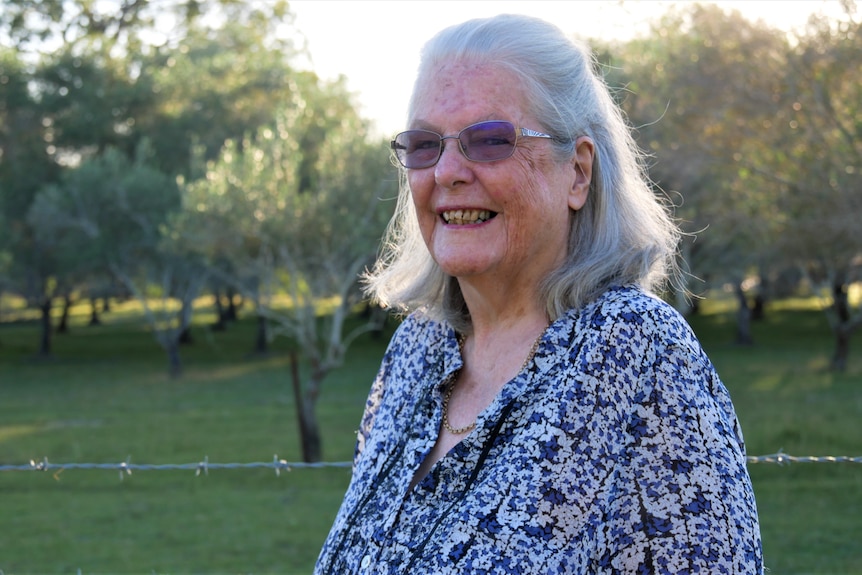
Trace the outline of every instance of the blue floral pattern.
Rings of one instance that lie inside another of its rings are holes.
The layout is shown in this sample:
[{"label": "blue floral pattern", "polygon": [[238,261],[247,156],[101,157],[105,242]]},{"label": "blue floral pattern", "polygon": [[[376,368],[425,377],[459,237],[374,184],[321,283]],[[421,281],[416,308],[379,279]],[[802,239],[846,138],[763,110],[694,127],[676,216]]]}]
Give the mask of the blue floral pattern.
[{"label": "blue floral pattern", "polygon": [[316,574],[373,573],[469,574],[704,573],[762,573],[762,555],[754,495],[746,467],[742,436],[728,393],[684,319],[662,301],[634,287],[616,287],[589,305],[558,318],[544,333],[532,363],[505,386],[491,405],[478,417],[477,427],[433,467],[428,475],[409,491],[414,473],[434,445],[442,418],[442,393],[447,377],[462,365],[456,335],[450,326],[415,313],[404,320],[390,343],[369,396],[359,432],[353,476],[342,505],[316,565]]}]

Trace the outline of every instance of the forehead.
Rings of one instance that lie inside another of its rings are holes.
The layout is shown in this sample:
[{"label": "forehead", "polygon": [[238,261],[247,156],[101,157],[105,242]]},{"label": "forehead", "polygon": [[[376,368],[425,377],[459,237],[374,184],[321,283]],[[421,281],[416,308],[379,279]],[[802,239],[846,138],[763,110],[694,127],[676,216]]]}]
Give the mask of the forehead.
[{"label": "forehead", "polygon": [[514,73],[499,65],[467,61],[450,61],[429,68],[416,80],[409,121],[412,126],[454,130],[482,120],[499,119],[520,123],[526,111],[526,99]]}]

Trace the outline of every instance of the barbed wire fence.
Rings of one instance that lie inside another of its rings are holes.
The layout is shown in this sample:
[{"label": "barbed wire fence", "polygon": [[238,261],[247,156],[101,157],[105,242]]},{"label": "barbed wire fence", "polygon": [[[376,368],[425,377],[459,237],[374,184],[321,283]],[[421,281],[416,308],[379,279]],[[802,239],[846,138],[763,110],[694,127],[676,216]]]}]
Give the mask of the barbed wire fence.
[{"label": "barbed wire fence", "polygon": [[[0,472],[15,471],[30,471],[55,472],[55,478],[59,472],[67,470],[110,470],[117,471],[121,480],[134,471],[157,471],[178,470],[195,471],[195,476],[208,475],[210,470],[265,469],[272,469],[278,477],[282,471],[290,471],[295,469],[352,468],[352,461],[322,462],[313,463],[301,462],[289,462],[275,455],[272,461],[266,462],[231,463],[217,463],[209,462],[207,457],[198,462],[174,464],[175,463],[161,464],[132,463],[130,458],[118,463],[52,463],[46,458],[39,460],[30,460],[29,463],[16,465],[0,464]],[[857,464],[862,463],[862,456],[795,456],[780,451],[774,454],[755,456],[747,456],[747,464],[767,464],[788,465],[792,463],[846,463]]]}]

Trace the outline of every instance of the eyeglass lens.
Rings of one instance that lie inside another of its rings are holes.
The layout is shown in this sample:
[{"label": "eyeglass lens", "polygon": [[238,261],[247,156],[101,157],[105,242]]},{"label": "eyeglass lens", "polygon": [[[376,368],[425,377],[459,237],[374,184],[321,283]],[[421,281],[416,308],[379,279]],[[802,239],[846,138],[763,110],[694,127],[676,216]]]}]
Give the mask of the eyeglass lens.
[{"label": "eyeglass lens", "polygon": [[[468,159],[479,162],[487,162],[505,159],[513,154],[517,140],[516,129],[513,124],[503,121],[488,121],[478,123],[464,128],[457,136],[461,150]],[[442,152],[443,140],[455,137],[453,136],[442,136],[436,132],[425,130],[408,130],[397,135],[391,144],[400,163],[409,169],[428,168],[437,162]]]}]

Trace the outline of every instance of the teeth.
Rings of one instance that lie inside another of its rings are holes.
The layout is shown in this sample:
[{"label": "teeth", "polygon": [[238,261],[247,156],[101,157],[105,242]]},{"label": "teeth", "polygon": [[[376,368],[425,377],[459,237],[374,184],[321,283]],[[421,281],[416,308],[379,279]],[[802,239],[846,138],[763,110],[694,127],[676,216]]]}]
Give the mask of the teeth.
[{"label": "teeth", "polygon": [[459,225],[463,225],[481,223],[490,219],[493,217],[493,212],[486,210],[479,210],[474,209],[470,210],[457,210],[447,211],[442,214],[444,221],[449,224]]}]

